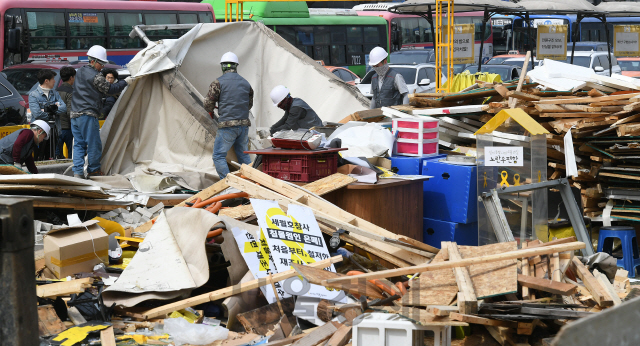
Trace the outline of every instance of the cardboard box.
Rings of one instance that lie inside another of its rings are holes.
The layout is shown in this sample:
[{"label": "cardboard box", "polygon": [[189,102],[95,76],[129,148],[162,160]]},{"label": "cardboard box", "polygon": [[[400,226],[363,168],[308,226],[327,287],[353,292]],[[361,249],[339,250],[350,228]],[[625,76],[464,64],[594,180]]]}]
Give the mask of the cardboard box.
[{"label": "cardboard box", "polygon": [[391,169],[392,165],[392,161],[388,158],[382,157],[374,157],[370,158],[367,158],[368,162],[373,165],[376,166],[382,167],[386,169]]},{"label": "cardboard box", "polygon": [[44,247],[45,263],[48,268],[54,273],[57,278],[61,278],[81,272],[92,272],[95,265],[101,263],[108,263],[108,244],[109,238],[107,234],[101,227],[97,225],[98,220],[90,220],[80,225],[52,230],[44,237]]}]

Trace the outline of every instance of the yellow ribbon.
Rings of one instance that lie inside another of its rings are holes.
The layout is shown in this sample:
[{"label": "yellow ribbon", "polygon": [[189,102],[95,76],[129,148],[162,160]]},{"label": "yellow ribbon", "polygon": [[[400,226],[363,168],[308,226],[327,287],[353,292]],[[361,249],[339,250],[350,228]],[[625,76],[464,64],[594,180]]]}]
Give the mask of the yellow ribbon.
[{"label": "yellow ribbon", "polygon": [[500,184],[500,186],[502,186],[506,185],[506,187],[508,187],[510,186],[507,180],[508,176],[508,175],[507,171],[502,171],[501,174],[502,180]]},{"label": "yellow ribbon", "polygon": [[487,186],[487,174],[488,173],[484,172],[484,183],[483,187],[486,188]]},{"label": "yellow ribbon", "polygon": [[538,174],[538,182],[541,182],[541,172],[539,169]]},{"label": "yellow ribbon", "polygon": [[519,174],[515,174],[513,180],[514,178],[514,186],[519,186],[520,184],[520,176]]}]

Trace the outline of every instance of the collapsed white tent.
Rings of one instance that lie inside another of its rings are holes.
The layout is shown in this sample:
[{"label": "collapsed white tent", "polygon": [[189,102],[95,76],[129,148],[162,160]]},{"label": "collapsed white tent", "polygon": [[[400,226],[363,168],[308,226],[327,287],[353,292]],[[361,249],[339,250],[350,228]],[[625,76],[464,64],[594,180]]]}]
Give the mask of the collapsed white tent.
[{"label": "collapsed white tent", "polygon": [[159,172],[203,172],[215,174],[212,158],[214,138],[217,126],[208,116],[188,110],[172,93],[167,86],[180,89],[180,83],[165,80],[177,69],[201,95],[191,95],[196,102],[206,96],[210,83],[222,74],[219,62],[222,55],[229,51],[236,53],[239,59],[238,73],[249,81],[254,90],[253,127],[267,128],[281,118],[284,112],[272,104],[269,95],[272,88],[280,84],[287,86],[291,91],[292,96],[302,98],[313,108],[323,121],[338,121],[354,112],[368,108],[368,100],[358,92],[356,88],[348,85],[262,24],[253,22],[200,24],[179,39],[154,42],[135,56],[128,66],[131,73],[136,79],[122,94],[101,130],[103,146],[102,171],[108,174],[125,174],[150,168]]}]

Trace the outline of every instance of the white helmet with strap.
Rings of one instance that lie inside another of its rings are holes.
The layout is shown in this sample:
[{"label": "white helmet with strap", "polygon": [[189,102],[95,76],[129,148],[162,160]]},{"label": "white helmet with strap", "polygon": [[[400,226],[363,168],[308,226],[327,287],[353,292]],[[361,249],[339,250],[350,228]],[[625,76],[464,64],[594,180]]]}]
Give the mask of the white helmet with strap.
[{"label": "white helmet with strap", "polygon": [[49,138],[50,132],[50,127],[45,121],[41,120],[35,120],[35,121],[31,123],[31,125],[35,125],[42,129],[43,129],[46,134],[45,140],[47,140]]},{"label": "white helmet with strap", "polygon": [[232,52],[226,52],[222,57],[220,63],[232,63],[239,64],[238,59],[238,57]]},{"label": "white helmet with strap", "polygon": [[371,51],[369,55],[369,65],[372,66],[376,65],[386,59],[388,55],[387,51],[384,48],[380,47],[376,47],[371,50]]},{"label": "white helmet with strap", "polygon": [[106,49],[103,47],[99,45],[94,45],[88,50],[87,55],[88,57],[96,59],[97,61],[103,65],[107,64],[108,62]]},{"label": "white helmet with strap", "polygon": [[271,91],[270,96],[274,105],[275,106],[279,106],[278,105],[281,101],[285,99],[290,92],[289,89],[282,85],[278,85]]}]

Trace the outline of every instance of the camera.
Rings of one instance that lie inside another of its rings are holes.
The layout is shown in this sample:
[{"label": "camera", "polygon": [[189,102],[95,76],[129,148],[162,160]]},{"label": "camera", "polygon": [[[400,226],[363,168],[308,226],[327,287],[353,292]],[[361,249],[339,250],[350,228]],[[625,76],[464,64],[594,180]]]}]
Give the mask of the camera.
[{"label": "camera", "polygon": [[55,115],[58,110],[58,106],[55,104],[49,104],[44,107],[44,111],[48,113],[53,116],[54,115]]}]

